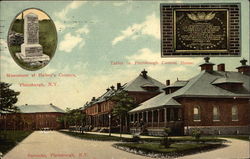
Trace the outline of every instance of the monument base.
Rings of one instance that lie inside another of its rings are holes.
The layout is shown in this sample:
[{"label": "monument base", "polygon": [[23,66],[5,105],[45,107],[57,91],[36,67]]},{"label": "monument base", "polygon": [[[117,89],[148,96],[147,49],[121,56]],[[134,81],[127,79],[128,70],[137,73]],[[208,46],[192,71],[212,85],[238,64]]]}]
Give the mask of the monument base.
[{"label": "monument base", "polygon": [[40,56],[26,56],[19,52],[20,53],[16,53],[17,58],[22,61],[26,63],[36,63],[38,62],[44,64],[49,62],[50,58],[48,55],[43,54]]},{"label": "monument base", "polygon": [[21,52],[24,56],[28,57],[35,56],[43,56],[43,49],[41,45],[39,44],[27,44],[23,43],[21,46]]}]

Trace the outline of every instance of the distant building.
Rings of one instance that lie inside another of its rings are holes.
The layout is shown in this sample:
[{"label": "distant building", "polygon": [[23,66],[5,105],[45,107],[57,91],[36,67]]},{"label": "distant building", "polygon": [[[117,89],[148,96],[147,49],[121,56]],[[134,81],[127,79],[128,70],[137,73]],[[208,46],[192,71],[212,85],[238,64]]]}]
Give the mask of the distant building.
[{"label": "distant building", "polygon": [[[82,109],[84,113],[86,113],[87,117],[87,121],[86,125],[92,127],[94,132],[95,131],[99,131],[104,128],[109,129],[109,116],[115,104],[110,98],[118,92],[123,90],[123,91],[127,92],[129,96],[133,97],[137,104],[138,104],[147,100],[161,93],[163,88],[165,87],[165,85],[158,81],[147,75],[147,71],[143,70],[140,74],[140,75],[130,82],[123,85],[119,83],[117,83],[117,89],[113,86],[107,89],[107,90],[103,95],[98,98],[93,97],[93,99],[88,103],[86,103]],[[114,118],[113,117],[111,123],[113,129],[117,127],[119,122]],[[124,126],[124,132],[127,129],[126,124]]]},{"label": "distant building", "polygon": [[[241,60],[242,65],[236,68],[239,70],[236,72],[225,70],[225,64],[220,64],[217,66],[217,70],[213,70],[213,63],[209,62],[209,58],[205,58],[205,63],[201,64],[201,72],[197,75],[190,79],[185,81],[178,80],[165,88],[165,92],[160,94],[159,95],[144,102],[134,109],[129,112],[131,123],[142,120],[145,122],[145,130],[152,135],[157,135],[162,134],[165,127],[171,127],[174,134],[190,134],[194,129],[198,129],[205,134],[250,134],[250,66],[246,64],[246,60]],[[137,127],[131,124],[131,131],[135,131]]]},{"label": "distant building", "polygon": [[56,129],[57,129],[61,128],[61,124],[59,123],[57,119],[65,113],[64,110],[61,109],[51,104],[47,105],[27,105],[17,106],[20,110],[16,113],[1,112],[0,119],[0,129],[17,130],[39,130],[43,128]]}]

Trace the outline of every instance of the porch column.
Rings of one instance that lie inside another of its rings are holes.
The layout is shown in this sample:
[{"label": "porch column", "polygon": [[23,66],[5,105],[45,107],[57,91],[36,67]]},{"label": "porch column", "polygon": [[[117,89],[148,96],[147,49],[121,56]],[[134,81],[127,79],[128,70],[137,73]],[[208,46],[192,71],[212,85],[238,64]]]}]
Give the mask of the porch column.
[{"label": "porch column", "polygon": [[102,118],[102,125],[104,128],[105,124],[105,117],[104,119],[105,115],[103,113]]},{"label": "porch column", "polygon": [[160,116],[159,111],[160,113],[159,109],[157,109],[158,121],[158,126],[159,128]]},{"label": "porch column", "polygon": [[146,111],[146,123],[148,123],[148,111]]},{"label": "porch column", "polygon": [[144,122],[144,112],[142,112],[142,119]]},{"label": "porch column", "polygon": [[164,108],[164,124],[166,128],[167,126],[167,108]]},{"label": "porch column", "polygon": [[140,121],[140,113],[137,113],[137,120],[139,124]]},{"label": "porch column", "polygon": [[89,125],[91,125],[92,127],[93,123],[92,118],[93,117],[89,116]]},{"label": "porch column", "polygon": [[153,128],[154,116],[154,111],[152,109],[152,126]]},{"label": "porch column", "polygon": [[96,114],[95,119],[95,127],[97,127],[98,122],[98,118]]},{"label": "porch column", "polygon": [[99,115],[97,115],[97,127],[99,127],[100,126]]}]

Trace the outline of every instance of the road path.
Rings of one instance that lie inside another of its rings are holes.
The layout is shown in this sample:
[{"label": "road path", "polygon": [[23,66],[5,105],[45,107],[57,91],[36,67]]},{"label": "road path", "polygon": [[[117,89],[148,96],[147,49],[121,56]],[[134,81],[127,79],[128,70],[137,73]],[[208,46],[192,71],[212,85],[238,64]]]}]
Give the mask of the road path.
[{"label": "road path", "polygon": [[229,141],[229,143],[226,143],[227,147],[223,148],[221,148],[211,151],[200,153],[195,154],[177,158],[180,159],[249,159],[250,157],[250,143],[247,141],[240,140],[234,139],[227,139],[229,138],[225,139]]},{"label": "road path", "polygon": [[4,159],[134,159],[132,158],[139,159],[150,159],[146,157],[134,154],[119,150],[111,146],[114,142],[110,142],[94,141],[75,138],[55,131],[44,132],[40,131],[36,131],[30,135],[4,156]]},{"label": "road path", "polygon": [[[4,159],[151,159],[148,157],[137,155],[120,150],[119,150],[111,146],[116,142],[100,141],[94,141],[75,138],[55,131],[44,132],[40,131],[35,131],[4,156]],[[227,147],[211,151],[180,157],[177,159],[244,159],[249,158],[249,142],[245,141],[238,140],[232,139],[226,139],[230,141]]]}]

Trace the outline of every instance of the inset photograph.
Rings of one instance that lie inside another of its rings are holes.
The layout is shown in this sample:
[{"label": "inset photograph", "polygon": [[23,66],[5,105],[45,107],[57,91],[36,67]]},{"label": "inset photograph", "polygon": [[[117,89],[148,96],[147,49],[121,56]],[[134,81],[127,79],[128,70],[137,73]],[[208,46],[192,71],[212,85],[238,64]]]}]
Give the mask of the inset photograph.
[{"label": "inset photograph", "polygon": [[57,44],[57,33],[56,28],[51,18],[42,10],[33,8],[29,8],[24,10],[15,17],[9,29],[8,36],[8,45],[10,53],[13,58],[18,65],[24,69],[32,71],[38,70],[42,68],[48,64],[52,58],[54,56]]}]

